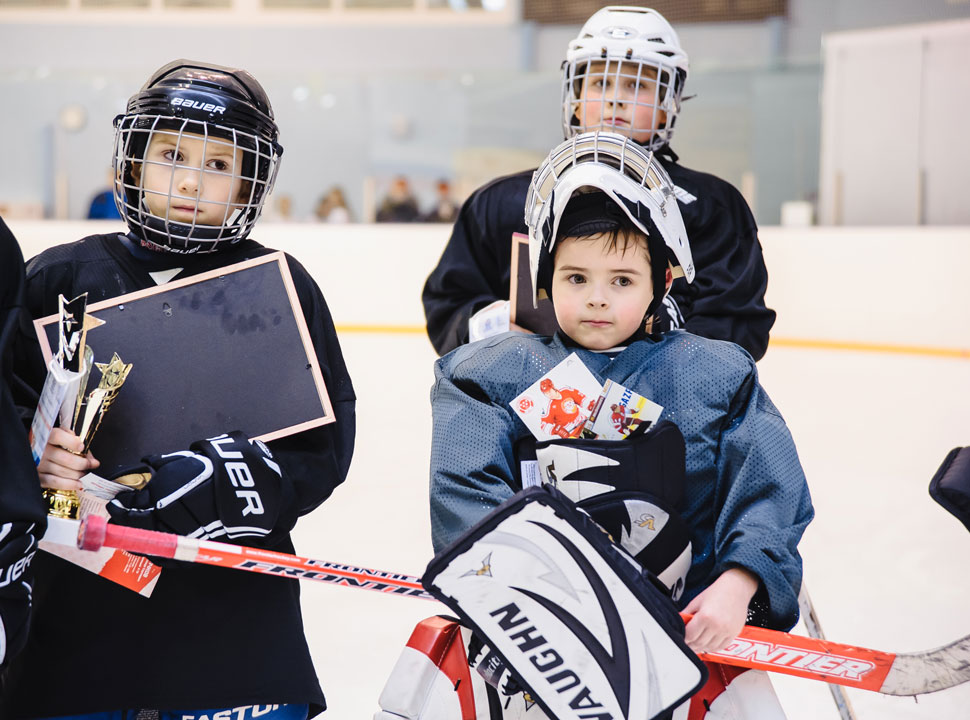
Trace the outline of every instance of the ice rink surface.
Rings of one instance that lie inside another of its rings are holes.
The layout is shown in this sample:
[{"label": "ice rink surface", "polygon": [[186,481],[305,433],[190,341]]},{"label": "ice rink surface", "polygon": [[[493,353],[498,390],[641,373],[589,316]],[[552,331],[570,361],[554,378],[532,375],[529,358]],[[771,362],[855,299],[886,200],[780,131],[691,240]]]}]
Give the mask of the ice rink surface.
[{"label": "ice rink surface", "polygon": [[[816,515],[801,544],[806,582],[828,639],[891,652],[911,652],[934,648],[970,633],[970,534],[926,493],[929,481],[950,448],[970,444],[970,360],[913,355],[772,347],[759,365],[762,382],[791,427],[812,491]],[[340,338],[358,395],[357,446],[349,478],[322,507],[299,522],[295,535],[298,554],[419,576],[431,556],[427,493],[430,444],[430,391],[435,353],[423,335],[346,333]],[[303,603],[308,639],[330,707],[325,717],[337,720],[372,718],[381,689],[416,621],[445,609],[437,603],[307,582],[303,583]],[[970,684],[913,700],[851,690],[847,692],[859,720],[954,719],[970,717]],[[774,675],[778,692],[791,720],[839,719],[826,684]],[[806,634],[801,622],[793,632]]]}]

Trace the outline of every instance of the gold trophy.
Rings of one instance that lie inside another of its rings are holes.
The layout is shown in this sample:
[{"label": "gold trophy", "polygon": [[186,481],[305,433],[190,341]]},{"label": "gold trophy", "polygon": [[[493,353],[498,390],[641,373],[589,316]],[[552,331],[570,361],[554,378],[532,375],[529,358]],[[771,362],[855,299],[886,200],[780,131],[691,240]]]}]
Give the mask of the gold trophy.
[{"label": "gold trophy", "polygon": [[[99,428],[105,414],[111,406],[132,367],[132,364],[124,364],[116,352],[109,363],[94,363],[102,375],[97,387],[84,397],[85,386],[80,387],[74,414],[74,422],[70,429],[82,440],[83,446],[78,455],[85,455],[89,450],[95,434]],[[44,492],[48,505],[48,514],[58,517],[76,519],[80,508],[80,500],[77,491],[47,488]]]},{"label": "gold trophy", "polygon": [[[61,371],[72,373],[77,387],[76,393],[69,392],[60,411],[61,425],[68,428],[82,440],[83,446],[78,455],[86,455],[105,414],[113,403],[132,366],[124,364],[116,352],[109,363],[94,363],[102,375],[97,387],[85,396],[94,352],[86,344],[86,331],[104,323],[85,313],[86,298],[85,294],[68,302],[61,296],[60,303],[59,351],[53,362]],[[62,518],[77,519],[80,507],[80,499],[76,491],[47,488],[44,492],[49,515]]]}]

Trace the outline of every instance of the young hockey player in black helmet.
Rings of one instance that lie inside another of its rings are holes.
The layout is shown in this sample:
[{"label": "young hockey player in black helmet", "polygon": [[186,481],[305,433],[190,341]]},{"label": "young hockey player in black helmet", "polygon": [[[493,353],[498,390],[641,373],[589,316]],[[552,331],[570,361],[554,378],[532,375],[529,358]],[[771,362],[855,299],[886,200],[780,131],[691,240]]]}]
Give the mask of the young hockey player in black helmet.
[{"label": "young hockey player in black helmet", "polygon": [[[767,276],[753,216],[737,189],[722,180],[681,166],[670,144],[680,109],[689,61],[672,26],[657,12],[643,7],[607,7],[593,14],[569,46],[563,66],[562,120],[564,136],[597,129],[611,130],[628,136],[656,154],[672,179],[693,249],[698,279],[692,285],[676,281],[658,318],[666,327],[683,327],[699,335],[737,342],[757,360],[764,355],[775,313],[764,306]],[[532,170],[497,179],[475,191],[465,202],[437,267],[428,278],[422,294],[429,336],[439,355],[469,341],[469,317],[498,300],[509,299],[512,233],[526,233],[522,214]]]},{"label": "young hockey player in black helmet", "polygon": [[[9,711],[11,717],[60,717],[124,718],[148,716],[187,718],[301,718],[321,712],[325,705],[303,632],[298,583],[190,565],[166,566],[149,600],[52,556],[39,557],[36,620],[32,636],[14,669]],[[27,305],[34,318],[55,313],[59,294],[71,299],[86,291],[90,303],[262,256],[272,251],[248,237],[273,186],[282,150],[269,100],[260,84],[247,71],[179,59],[164,66],[129,101],[126,113],[116,119],[114,160],[116,201],[130,232],[94,236],[47,250],[27,263]],[[216,444],[201,437],[175,461],[171,455],[145,458],[153,476],[145,490],[120,494],[109,506],[113,522],[293,551],[289,533],[298,517],[319,505],[347,475],[355,435],[355,396],[327,306],[316,283],[295,259],[286,258],[337,421],[271,442],[266,446],[234,432]],[[94,457],[74,455],[81,441],[68,431],[55,428],[38,467],[42,486],[78,489],[78,479],[99,464]],[[267,513],[241,518],[217,499],[220,487],[232,481],[225,466],[227,456],[246,462]]]},{"label": "young hockey player in black helmet", "polygon": [[[596,132],[577,135],[556,148],[533,175],[526,207],[534,294],[550,296],[561,330],[551,337],[505,333],[456,350],[437,361],[432,392],[431,521],[434,550],[441,553],[471,530],[491,527],[483,518],[529,484],[550,483],[599,523],[634,559],[664,583],[680,610],[695,614],[686,629],[686,642],[695,653],[723,650],[747,623],[788,630],[797,620],[801,565],[797,544],[814,511],[790,431],[758,381],[755,361],[735,344],[701,337],[679,329],[649,334],[649,320],[658,311],[675,278],[697,282],[695,264],[670,180],[658,162],[625,136]],[[530,412],[542,413],[542,402],[532,389],[574,354],[592,374],[594,384],[615,383],[663,407],[657,422],[646,433],[624,439],[538,439],[528,425]],[[764,675],[747,674],[744,693],[757,695],[758,713],[742,716],[778,720],[781,709]],[[405,705],[423,706],[415,699],[404,705],[386,689],[383,720],[395,719]],[[717,710],[732,700],[690,710],[690,717],[735,717]],[[521,702],[514,699],[495,710],[507,718],[534,717],[509,711]],[[712,672],[720,687],[702,697],[710,704],[729,681]],[[532,597],[542,594],[541,581],[521,592]],[[388,688],[403,690],[393,676]],[[407,718],[447,717],[431,713]]]}]

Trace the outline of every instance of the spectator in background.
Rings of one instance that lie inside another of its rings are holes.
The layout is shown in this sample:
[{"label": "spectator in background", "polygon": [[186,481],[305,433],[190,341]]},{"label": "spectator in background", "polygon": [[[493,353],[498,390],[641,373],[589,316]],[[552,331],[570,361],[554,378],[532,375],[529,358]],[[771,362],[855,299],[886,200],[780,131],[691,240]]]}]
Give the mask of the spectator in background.
[{"label": "spectator in background", "polygon": [[437,193],[437,198],[434,205],[421,219],[425,222],[442,222],[453,223],[457,217],[458,211],[458,205],[452,197],[450,183],[444,179],[440,179],[437,183],[436,187]]},{"label": "spectator in background", "polygon": [[334,186],[329,189],[327,193],[320,198],[315,209],[314,214],[317,221],[329,223],[347,223],[352,222],[352,217],[343,191],[340,186]]},{"label": "spectator in background", "polygon": [[92,199],[90,203],[87,215],[87,219],[92,220],[120,220],[121,218],[116,206],[114,196],[114,175],[109,168],[106,178],[107,187],[98,192]]},{"label": "spectator in background", "polygon": [[293,200],[291,195],[285,193],[279,194],[275,193],[268,198],[260,217],[264,222],[277,223],[286,223],[294,221],[293,212]]},{"label": "spectator in background", "polygon": [[406,177],[399,175],[394,178],[387,195],[379,206],[376,216],[377,222],[397,223],[414,222],[418,220],[420,215],[417,202]]},{"label": "spectator in background", "polygon": [[278,197],[274,205],[276,212],[278,222],[287,222],[292,220],[292,196],[285,194]]}]

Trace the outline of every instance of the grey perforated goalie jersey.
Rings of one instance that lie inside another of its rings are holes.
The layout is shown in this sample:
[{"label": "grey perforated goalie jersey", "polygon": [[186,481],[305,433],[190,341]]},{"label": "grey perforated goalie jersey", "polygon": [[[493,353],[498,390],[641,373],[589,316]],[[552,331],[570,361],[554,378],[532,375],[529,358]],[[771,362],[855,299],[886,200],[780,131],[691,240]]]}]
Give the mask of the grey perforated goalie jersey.
[{"label": "grey perforated goalie jersey", "polygon": [[759,577],[762,585],[753,602],[761,608],[761,623],[777,629],[789,629],[798,618],[797,597],[802,571],[797,545],[813,514],[809,492],[788,427],[758,381],[754,360],[739,346],[674,330],[658,339],[637,341],[614,357],[566,345],[560,337],[541,337],[510,333],[459,348],[437,361],[432,392],[433,424],[430,497],[433,543],[438,552],[521,488],[516,445],[530,434],[508,403],[575,350],[600,381],[611,379],[664,406],[662,418],[675,422],[684,435],[686,447],[686,484],[683,516],[692,533],[693,559],[681,603],[682,607],[730,566],[744,567]]}]

